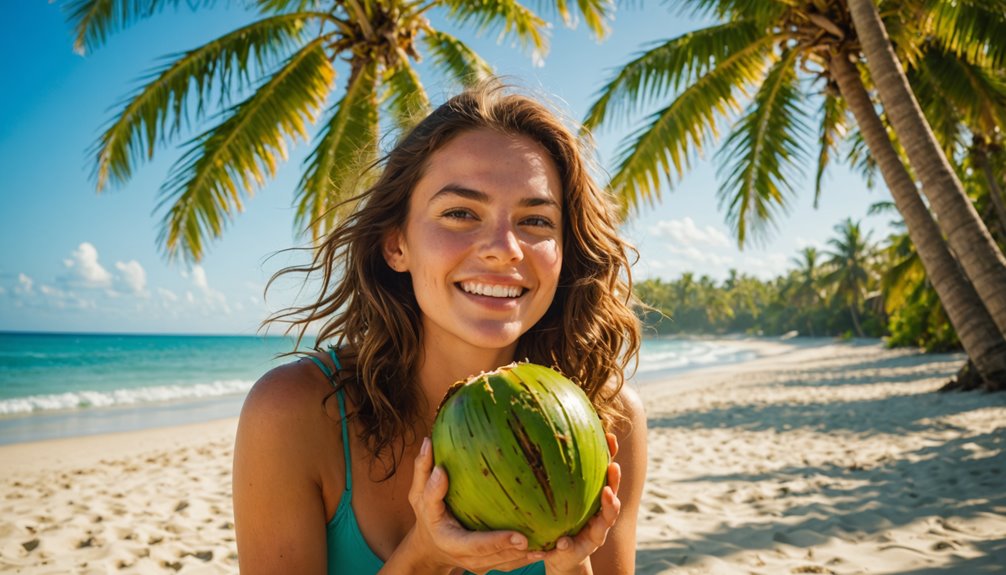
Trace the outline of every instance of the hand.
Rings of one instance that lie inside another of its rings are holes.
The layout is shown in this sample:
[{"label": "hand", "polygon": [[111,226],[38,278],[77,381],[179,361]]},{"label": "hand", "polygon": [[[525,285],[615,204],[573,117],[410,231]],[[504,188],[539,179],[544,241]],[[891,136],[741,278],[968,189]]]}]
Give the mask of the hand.
[{"label": "hand", "polygon": [[415,539],[413,548],[426,557],[420,562],[437,572],[449,571],[452,567],[461,567],[474,573],[485,573],[494,569],[507,571],[515,569],[533,562],[527,550],[527,538],[517,531],[500,531],[476,532],[465,529],[449,511],[444,501],[448,488],[448,477],[442,467],[434,467],[429,438],[424,438],[420,453],[416,459],[409,499],[416,516],[416,522],[410,535]]},{"label": "hand", "polygon": [[620,466],[613,461],[618,449],[617,440],[614,434],[606,434],[612,460],[609,464],[607,471],[608,484],[603,488],[601,496],[601,508],[585,525],[577,535],[561,537],[557,542],[555,549],[547,552],[543,557],[548,574],[579,573],[593,573],[589,568],[590,556],[604,544],[608,532],[615,523],[619,514],[621,503],[616,494],[621,480]]}]

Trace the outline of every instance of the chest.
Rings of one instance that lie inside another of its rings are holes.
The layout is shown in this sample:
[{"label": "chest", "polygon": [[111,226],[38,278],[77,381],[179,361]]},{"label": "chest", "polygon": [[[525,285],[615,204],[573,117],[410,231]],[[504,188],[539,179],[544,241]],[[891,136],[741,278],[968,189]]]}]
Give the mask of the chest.
[{"label": "chest", "polygon": [[373,469],[369,474],[359,465],[353,471],[354,478],[352,506],[362,535],[376,555],[384,561],[394,551],[415,523],[415,515],[408,498],[413,468],[411,460],[408,465],[401,464],[395,475],[384,481],[378,481],[383,473],[383,469]]}]

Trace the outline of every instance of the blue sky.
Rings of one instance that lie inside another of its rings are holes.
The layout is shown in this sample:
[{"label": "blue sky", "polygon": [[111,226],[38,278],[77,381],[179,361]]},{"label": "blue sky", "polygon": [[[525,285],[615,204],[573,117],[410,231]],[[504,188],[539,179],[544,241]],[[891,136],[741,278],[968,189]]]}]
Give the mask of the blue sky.
[{"label": "blue sky", "polygon": [[[91,174],[92,159],[87,152],[122,100],[162,57],[199,45],[249,20],[249,14],[227,6],[208,11],[170,10],[112,35],[102,48],[83,57],[72,52],[72,33],[58,4],[21,0],[10,5],[0,29],[0,75],[5,81],[0,100],[0,330],[201,333],[254,333],[266,314],[293,303],[297,289],[283,284],[264,301],[262,291],[270,275],[302,258],[281,250],[305,243],[293,230],[293,192],[308,145],[297,145],[275,179],[257,192],[198,267],[165,260],[156,243],[162,213],[156,210],[159,187],[179,154],[176,148],[159,148],[154,160],[138,167],[128,185],[96,195]],[[861,219],[877,241],[887,233],[888,217],[866,217],[868,204],[889,199],[884,187],[869,192],[860,178],[837,165],[829,172],[819,207],[812,209],[813,173],[796,185],[800,193],[767,242],[738,251],[716,203],[716,164],[703,159],[653,208],[645,209],[625,226],[624,233],[641,249],[635,277],[674,278],[687,271],[723,279],[731,268],[767,279],[785,271],[800,248],[809,245],[824,247],[836,224],[848,217]],[[550,52],[539,67],[518,47],[497,44],[495,35],[456,31],[503,74],[538,92],[553,94],[574,118],[580,118],[610,71],[653,41],[678,35],[700,25],[651,2],[645,7],[620,8],[609,37],[599,45],[584,29],[553,29]],[[609,169],[619,141],[634,125],[596,134],[602,163]],[[451,88],[438,77],[426,75],[424,79],[434,102],[442,101]]]}]

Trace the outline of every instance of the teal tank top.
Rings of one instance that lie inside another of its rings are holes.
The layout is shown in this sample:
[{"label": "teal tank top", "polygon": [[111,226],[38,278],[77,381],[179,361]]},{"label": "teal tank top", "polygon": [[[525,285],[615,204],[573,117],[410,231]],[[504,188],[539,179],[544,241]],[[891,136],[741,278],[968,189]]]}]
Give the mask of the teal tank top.
[{"label": "teal tank top", "polygon": [[[352,486],[349,438],[345,407],[344,390],[340,387],[336,393],[340,415],[346,475],[345,480],[345,488],[334,515],[326,527],[327,559],[327,574],[332,575],[376,575],[385,563],[374,553],[366,542],[361,533],[351,504],[352,498]],[[326,364],[313,355],[306,356],[319,367],[331,383],[335,385],[335,373],[342,368],[334,347],[329,347],[328,352],[336,371],[330,370]],[[544,562],[537,562],[513,571],[491,571],[488,575],[545,575]]]}]

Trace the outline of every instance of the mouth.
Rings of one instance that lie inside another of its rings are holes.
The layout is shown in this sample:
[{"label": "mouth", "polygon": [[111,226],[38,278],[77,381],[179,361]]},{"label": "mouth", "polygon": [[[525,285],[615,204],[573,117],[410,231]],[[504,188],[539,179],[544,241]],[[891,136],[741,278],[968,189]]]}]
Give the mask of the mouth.
[{"label": "mouth", "polygon": [[509,285],[478,283],[480,282],[458,282],[456,285],[465,292],[470,294],[503,299],[513,299],[518,298],[525,293],[527,289],[519,286]]}]

